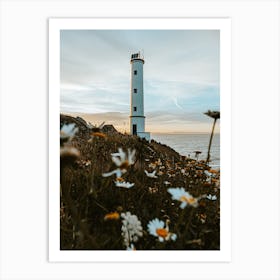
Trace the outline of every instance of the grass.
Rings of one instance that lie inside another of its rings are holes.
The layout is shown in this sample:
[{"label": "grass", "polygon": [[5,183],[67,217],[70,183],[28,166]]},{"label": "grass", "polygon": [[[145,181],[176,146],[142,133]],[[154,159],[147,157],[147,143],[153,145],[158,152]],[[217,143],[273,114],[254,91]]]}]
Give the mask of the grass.
[{"label": "grass", "polygon": [[[141,221],[143,235],[133,244],[137,250],[220,250],[220,199],[219,172],[211,172],[210,167],[204,162],[181,156],[169,147],[153,141],[151,143],[134,136],[108,132],[99,134],[87,128],[73,118],[61,114],[61,124],[68,123],[75,123],[79,130],[71,140],[66,145],[73,147],[79,152],[75,157],[61,158],[60,189],[61,193],[60,226],[60,250],[126,250],[122,235],[122,219],[104,219],[105,215],[114,212],[121,214],[129,211]],[[115,187],[115,176],[103,178],[102,174],[117,168],[112,161],[111,154],[117,152],[119,147],[125,151],[129,148],[136,151],[135,162],[121,178],[135,184],[130,189]],[[161,242],[154,236],[150,235],[147,229],[147,225],[154,217],[169,223],[169,230],[177,235],[176,242],[172,240]],[[216,196],[217,200],[211,200],[205,197],[200,199],[198,207],[187,206],[183,209],[180,208],[180,201],[174,200],[168,192],[168,188],[183,188],[194,197],[199,197],[211,194]],[[144,171],[152,172],[155,168],[157,172],[157,178],[149,178]],[[155,163],[153,167],[150,163]]]}]

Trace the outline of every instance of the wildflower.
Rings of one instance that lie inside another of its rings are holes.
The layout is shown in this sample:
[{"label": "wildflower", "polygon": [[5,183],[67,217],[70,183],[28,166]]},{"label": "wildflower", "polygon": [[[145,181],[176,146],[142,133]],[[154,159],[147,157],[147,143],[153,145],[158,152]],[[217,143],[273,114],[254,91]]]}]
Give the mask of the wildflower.
[{"label": "wildflower", "polygon": [[60,156],[61,162],[65,163],[69,163],[73,162],[77,159],[79,158],[80,154],[79,150],[74,147],[70,146],[62,146],[60,149]]},{"label": "wildflower", "polygon": [[126,250],[131,251],[136,251],[136,249],[133,243],[130,243],[132,244],[128,247],[127,248]]},{"label": "wildflower", "polygon": [[136,215],[131,215],[131,212],[121,213],[122,220],[123,219],[121,228],[124,244],[127,248],[133,245],[132,242],[136,242],[140,239],[138,238],[143,236],[143,229],[141,225],[141,223]]},{"label": "wildflower", "polygon": [[166,185],[169,185],[172,184],[168,181],[167,181],[162,182]]},{"label": "wildflower", "polygon": [[60,130],[60,138],[61,142],[71,141],[71,140],[78,131],[79,129],[76,127],[75,123],[71,123],[69,124],[64,124]]},{"label": "wildflower", "polygon": [[155,170],[151,173],[150,173],[146,170],[144,170],[146,175],[151,178],[159,178],[154,174],[156,174],[156,170]]},{"label": "wildflower", "polygon": [[105,134],[101,132],[93,132],[91,135],[95,137],[103,138],[107,138],[106,134]]},{"label": "wildflower", "polygon": [[151,163],[147,166],[150,168],[154,169],[158,166],[154,163]]},{"label": "wildflower", "polygon": [[210,194],[206,196],[207,199],[212,200],[217,200],[217,196],[216,195],[212,195]]},{"label": "wildflower", "polygon": [[104,220],[118,220],[120,216],[118,212],[111,212],[113,213],[109,213],[105,215]]},{"label": "wildflower", "polygon": [[214,120],[213,124],[210,138],[209,142],[207,155],[206,164],[210,161],[210,152],[212,141],[213,136],[214,132],[215,126],[217,119],[220,119],[220,112],[218,111],[211,111],[209,110],[205,113],[204,114],[206,115],[214,119]]},{"label": "wildflower", "polygon": [[116,169],[112,171],[107,173],[103,173],[102,176],[105,177],[109,177],[113,175],[113,174],[117,174],[116,175],[117,178],[121,178],[121,177],[125,172],[126,174],[126,169],[122,169],[122,170],[119,168]]},{"label": "wildflower", "polygon": [[219,174],[219,170],[211,169],[210,168],[209,173],[211,173],[212,175]]},{"label": "wildflower", "polygon": [[135,162],[135,150],[131,151],[129,148],[127,156],[126,153],[121,149],[123,148],[119,148],[118,151],[118,153],[115,153],[111,154],[112,158],[112,160],[118,168],[110,172],[101,174],[104,177],[108,177],[114,175],[112,174],[116,174],[116,177],[119,178],[125,173],[127,172],[127,168]]},{"label": "wildflower", "polygon": [[[117,180],[116,179],[115,184],[117,187],[130,188],[134,186],[134,183],[131,183],[119,180]],[[118,177],[117,179],[119,179]]]},{"label": "wildflower", "polygon": [[148,189],[151,194],[156,193],[158,192],[158,188],[156,187],[149,187]]},{"label": "wildflower", "polygon": [[202,197],[198,198],[195,198],[186,191],[185,190],[184,188],[169,188],[168,191],[172,196],[173,201],[174,200],[177,200],[181,202],[180,208],[184,209],[187,205],[193,206],[194,207],[198,207],[198,200]]},{"label": "wildflower", "polygon": [[212,111],[208,110],[208,111],[204,113],[206,115],[212,118],[216,119],[220,119],[220,112],[218,111]]},{"label": "wildflower", "polygon": [[201,213],[203,214],[197,214],[197,218],[199,219],[202,224],[204,224],[206,222],[207,216],[208,215]]},{"label": "wildflower", "polygon": [[126,153],[121,149],[123,148],[119,148],[117,153],[110,154],[112,155],[112,160],[116,165],[117,166],[121,168],[121,169],[124,168],[124,169],[133,164],[134,164],[135,160],[135,150],[131,151],[132,150],[128,149],[128,153],[126,156]]},{"label": "wildflower", "polygon": [[155,163],[157,164],[155,165],[161,166],[162,164],[161,159],[159,157],[158,159]]},{"label": "wildflower", "polygon": [[148,223],[148,230],[150,234],[156,237],[158,237],[158,240],[161,242],[170,240],[170,239],[174,241],[177,239],[177,235],[174,233],[169,232],[169,228],[168,223],[169,225],[169,220],[166,221],[166,226],[164,226],[164,222],[160,220],[157,218],[155,218]]},{"label": "wildflower", "polygon": [[207,170],[205,170],[204,173],[207,177],[212,177],[213,174],[211,173]]}]

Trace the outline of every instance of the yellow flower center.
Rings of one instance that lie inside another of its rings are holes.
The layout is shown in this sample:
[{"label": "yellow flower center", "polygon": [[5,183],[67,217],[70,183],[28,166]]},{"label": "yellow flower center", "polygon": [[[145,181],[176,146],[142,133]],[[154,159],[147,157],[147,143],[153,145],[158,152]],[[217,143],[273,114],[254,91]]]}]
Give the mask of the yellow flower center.
[{"label": "yellow flower center", "polygon": [[120,216],[118,212],[111,212],[113,213],[109,213],[105,215],[104,220],[118,220]]},{"label": "yellow flower center", "polygon": [[162,228],[160,228],[156,229],[156,231],[157,235],[163,238],[166,238],[168,234],[168,231],[166,229]]},{"label": "yellow flower center", "polygon": [[124,182],[124,179],[122,177],[118,177],[117,176],[116,181],[120,182]]},{"label": "yellow flower center", "polygon": [[94,132],[93,131],[92,136],[94,136],[102,138],[106,138],[107,137],[104,133],[98,132]]},{"label": "yellow flower center", "polygon": [[127,169],[129,167],[129,163],[127,159],[126,161],[125,161],[120,165],[120,169]]},{"label": "yellow flower center", "polygon": [[190,204],[194,204],[196,201],[196,199],[192,197],[190,197],[182,196],[180,199],[180,201],[189,203]]}]

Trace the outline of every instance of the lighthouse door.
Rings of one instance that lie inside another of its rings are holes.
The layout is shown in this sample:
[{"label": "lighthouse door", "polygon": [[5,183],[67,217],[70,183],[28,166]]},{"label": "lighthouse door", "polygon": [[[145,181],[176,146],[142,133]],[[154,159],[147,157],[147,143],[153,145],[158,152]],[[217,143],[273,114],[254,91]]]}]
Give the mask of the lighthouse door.
[{"label": "lighthouse door", "polygon": [[137,125],[135,124],[133,124],[133,135],[137,135]]}]

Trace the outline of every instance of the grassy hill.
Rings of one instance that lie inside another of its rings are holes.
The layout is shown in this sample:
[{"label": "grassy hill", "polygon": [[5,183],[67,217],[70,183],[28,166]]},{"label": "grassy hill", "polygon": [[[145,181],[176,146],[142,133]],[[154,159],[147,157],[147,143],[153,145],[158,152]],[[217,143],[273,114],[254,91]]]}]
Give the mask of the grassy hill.
[{"label": "grassy hill", "polygon": [[[73,138],[61,143],[61,160],[60,183],[61,203],[60,216],[61,250],[125,250],[130,247],[139,250],[220,250],[220,198],[219,172],[211,169],[204,161],[199,161],[181,156],[170,147],[154,141],[148,142],[135,136],[122,134],[107,127],[98,128],[90,126],[82,119],[61,115],[61,127],[65,124],[74,123],[78,130]],[[130,230],[125,219],[127,211],[135,215],[141,224],[138,237],[132,234],[127,242],[125,230]],[[125,155],[131,154],[135,151],[133,163],[129,164],[125,161],[125,166],[117,166],[111,154],[120,153],[120,147]],[[148,225],[155,217],[165,223],[163,231],[158,230],[153,236]],[[178,189],[182,188],[190,194],[190,198],[173,199],[169,189]],[[120,168],[123,172],[120,179],[114,174],[104,177],[110,172]],[[129,188],[115,186],[118,183],[128,182],[135,185]],[[187,205],[182,210],[181,206],[184,201]],[[176,235],[176,240],[169,238]]]}]

